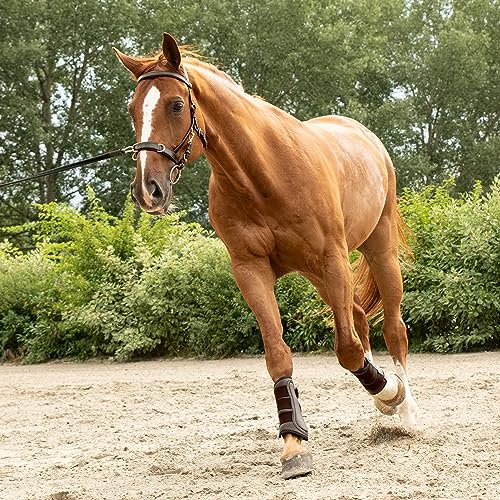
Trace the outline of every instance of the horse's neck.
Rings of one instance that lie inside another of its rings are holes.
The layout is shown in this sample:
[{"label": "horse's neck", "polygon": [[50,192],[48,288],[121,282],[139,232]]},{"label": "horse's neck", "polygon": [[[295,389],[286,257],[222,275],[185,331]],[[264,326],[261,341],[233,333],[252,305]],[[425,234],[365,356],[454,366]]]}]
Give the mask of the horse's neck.
[{"label": "horse's neck", "polygon": [[293,129],[300,126],[300,122],[262,100],[246,95],[242,89],[220,72],[202,66],[190,69],[195,73],[194,83],[198,102],[206,124],[208,140],[208,148],[206,154],[215,176],[223,182],[228,181],[233,185],[245,186],[250,183],[259,188],[272,184],[276,170],[286,168],[282,152],[288,140],[293,148]]}]

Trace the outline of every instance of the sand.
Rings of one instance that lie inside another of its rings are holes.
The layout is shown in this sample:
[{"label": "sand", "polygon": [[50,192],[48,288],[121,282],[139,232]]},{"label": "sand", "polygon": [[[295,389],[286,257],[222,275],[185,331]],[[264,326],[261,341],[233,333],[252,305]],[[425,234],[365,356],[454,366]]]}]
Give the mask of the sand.
[{"label": "sand", "polygon": [[[280,500],[317,499],[500,499],[500,352],[457,355],[411,355],[410,377],[414,395],[420,408],[420,429],[403,429],[397,418],[379,415],[359,383],[339,366],[334,355],[296,356],[294,379],[299,388],[303,410],[310,429],[309,446],[316,468],[312,475],[287,481],[280,478],[281,441],[277,436],[277,418],[271,382],[262,357],[215,360],[162,360],[121,364],[108,362],[54,363],[30,366],[0,365],[0,500],[76,500],[231,499],[235,498]],[[379,353],[374,360],[384,368],[391,367],[390,357]]]}]

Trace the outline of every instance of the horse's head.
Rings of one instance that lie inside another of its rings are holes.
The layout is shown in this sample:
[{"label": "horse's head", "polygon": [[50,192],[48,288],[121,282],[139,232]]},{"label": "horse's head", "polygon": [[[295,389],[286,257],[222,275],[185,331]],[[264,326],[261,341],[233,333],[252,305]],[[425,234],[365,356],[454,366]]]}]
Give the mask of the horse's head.
[{"label": "horse's head", "polygon": [[131,186],[132,199],[146,212],[154,214],[163,214],[170,204],[172,193],[172,186],[179,178],[184,165],[200,156],[206,143],[203,118],[197,109],[188,75],[181,63],[181,53],[175,39],[164,32],[162,53],[152,58],[133,58],[114,49],[117,56],[126,68],[133,74],[137,81],[137,86],[129,106],[129,111],[132,117],[136,134],[136,143],[134,147],[136,161],[136,174]]}]

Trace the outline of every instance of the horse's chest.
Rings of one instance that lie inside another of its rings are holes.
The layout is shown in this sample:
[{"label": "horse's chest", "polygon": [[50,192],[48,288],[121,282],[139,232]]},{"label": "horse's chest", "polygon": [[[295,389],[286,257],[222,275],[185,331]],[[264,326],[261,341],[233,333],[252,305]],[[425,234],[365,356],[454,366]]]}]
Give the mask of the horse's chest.
[{"label": "horse's chest", "polygon": [[286,216],[276,217],[276,210],[265,211],[255,210],[238,210],[234,209],[219,211],[211,208],[210,216],[213,227],[224,242],[232,257],[246,259],[254,257],[268,257],[281,270],[300,270],[311,267],[311,260],[315,260],[322,251],[325,242],[324,233],[319,223],[313,219],[304,220],[303,215],[289,211]]},{"label": "horse's chest", "polygon": [[265,257],[272,261],[277,269],[288,270],[308,270],[314,267],[329,249],[333,239],[341,240],[344,236],[343,223],[343,215],[340,210],[340,202],[335,196],[335,191],[320,192],[319,188],[309,187],[300,191],[296,190],[293,195],[282,196],[284,189],[274,191],[273,195],[266,197],[260,194],[242,193],[237,197],[234,191],[223,190],[215,185],[211,185],[209,201],[209,212],[212,225],[225,244],[233,258],[247,259]]}]

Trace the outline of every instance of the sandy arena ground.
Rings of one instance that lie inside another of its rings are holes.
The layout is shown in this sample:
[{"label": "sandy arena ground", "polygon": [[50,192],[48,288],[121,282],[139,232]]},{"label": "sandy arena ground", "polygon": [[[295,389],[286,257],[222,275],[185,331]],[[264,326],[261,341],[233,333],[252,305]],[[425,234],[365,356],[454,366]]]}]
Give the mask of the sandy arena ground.
[{"label": "sandy arena ground", "polygon": [[[378,416],[370,400],[354,377],[340,368],[334,356],[296,356],[294,378],[300,389],[303,410],[310,427],[309,447],[315,462],[315,472],[311,476],[284,481],[280,477],[281,442],[277,437],[277,418],[271,384],[262,357],[211,361],[189,360],[167,360],[122,364],[95,362],[83,363],[54,363],[32,366],[0,365],[0,499],[5,500],[48,500],[260,499],[279,500],[318,499],[500,499],[500,352],[459,355],[411,355],[410,366],[413,391],[420,408],[421,429],[415,432],[402,429],[396,417]],[[376,355],[374,360],[387,369],[391,364],[388,355]]]}]

